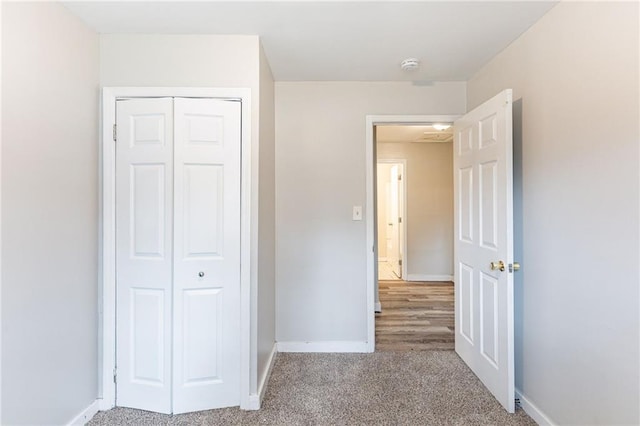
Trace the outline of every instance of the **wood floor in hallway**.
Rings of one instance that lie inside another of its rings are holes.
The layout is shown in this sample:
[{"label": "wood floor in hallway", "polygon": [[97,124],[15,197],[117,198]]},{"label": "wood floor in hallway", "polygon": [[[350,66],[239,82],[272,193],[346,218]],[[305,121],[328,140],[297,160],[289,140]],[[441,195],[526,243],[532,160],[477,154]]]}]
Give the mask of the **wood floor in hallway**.
[{"label": "wood floor in hallway", "polygon": [[452,282],[409,282],[398,280],[380,280],[379,285],[379,291],[382,313],[376,313],[376,351],[409,351],[432,350],[454,350],[454,286]]}]

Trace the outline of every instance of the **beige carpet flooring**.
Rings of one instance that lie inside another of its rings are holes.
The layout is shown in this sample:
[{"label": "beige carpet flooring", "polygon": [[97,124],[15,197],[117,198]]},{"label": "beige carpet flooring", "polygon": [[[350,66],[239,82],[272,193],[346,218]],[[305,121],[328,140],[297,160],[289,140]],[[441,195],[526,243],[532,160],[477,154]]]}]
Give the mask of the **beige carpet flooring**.
[{"label": "beige carpet flooring", "polygon": [[89,424],[94,426],[111,425],[510,425],[536,425],[521,409],[514,414],[507,414],[475,376],[453,351],[414,351],[410,352],[378,352],[371,354],[278,354],[261,411],[242,411],[237,408],[220,409],[173,416],[123,408],[98,413]]}]

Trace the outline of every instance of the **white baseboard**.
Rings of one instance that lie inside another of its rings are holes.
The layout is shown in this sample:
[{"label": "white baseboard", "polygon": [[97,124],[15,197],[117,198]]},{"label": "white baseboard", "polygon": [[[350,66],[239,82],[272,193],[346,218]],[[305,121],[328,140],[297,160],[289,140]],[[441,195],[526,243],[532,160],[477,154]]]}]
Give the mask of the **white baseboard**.
[{"label": "white baseboard", "polygon": [[111,409],[115,407],[115,405],[111,402],[108,401],[104,399],[98,399],[99,407],[99,411],[106,411]]},{"label": "white baseboard", "polygon": [[91,403],[88,407],[83,410],[71,420],[68,424],[68,426],[83,426],[92,419],[95,414],[99,411],[100,405],[100,400],[97,399]]},{"label": "white baseboard", "polygon": [[433,281],[437,282],[448,281],[453,281],[453,275],[436,275],[416,274],[407,274],[406,281]]},{"label": "white baseboard", "polygon": [[253,406],[249,409],[256,410],[260,409],[261,403],[264,398],[268,384],[277,355],[277,343],[274,342],[273,346],[268,358],[267,363],[267,367],[262,376],[259,383],[258,388],[258,402],[257,407],[254,408]]},{"label": "white baseboard", "polygon": [[379,302],[375,302],[374,309],[375,312],[382,312],[382,310],[381,303]]},{"label": "white baseboard", "polygon": [[515,392],[516,398],[520,400],[520,406],[538,425],[543,426],[555,426],[555,424],[534,404],[525,396],[521,392],[520,390],[516,389]]},{"label": "white baseboard", "polygon": [[261,402],[260,397],[257,393],[255,394],[250,394],[248,400],[248,405],[245,407],[241,406],[240,408],[243,410],[259,410],[260,408]]},{"label": "white baseboard", "polygon": [[278,352],[317,353],[368,353],[370,350],[366,341],[329,341],[307,342],[300,342],[290,341],[288,342],[277,342],[277,348]]}]

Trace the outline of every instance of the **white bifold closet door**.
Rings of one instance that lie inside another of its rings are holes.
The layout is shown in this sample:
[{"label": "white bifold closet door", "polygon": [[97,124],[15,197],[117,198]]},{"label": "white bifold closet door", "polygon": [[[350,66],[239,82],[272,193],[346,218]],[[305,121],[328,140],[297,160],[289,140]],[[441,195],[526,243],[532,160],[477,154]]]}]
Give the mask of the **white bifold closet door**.
[{"label": "white bifold closet door", "polygon": [[215,99],[152,98],[117,100],[116,180],[117,380],[116,405],[166,413],[178,413],[239,405],[240,345],[240,102]]}]

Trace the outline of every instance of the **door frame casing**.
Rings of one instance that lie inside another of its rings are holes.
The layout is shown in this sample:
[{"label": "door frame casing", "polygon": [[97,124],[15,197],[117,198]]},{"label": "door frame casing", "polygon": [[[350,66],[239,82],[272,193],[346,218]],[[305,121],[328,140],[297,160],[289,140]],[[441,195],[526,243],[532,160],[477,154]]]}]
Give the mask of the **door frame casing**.
[{"label": "door frame casing", "polygon": [[[401,183],[402,199],[399,205],[401,209],[402,227],[400,234],[401,241],[399,245],[401,249],[401,254],[400,258],[402,261],[401,271],[402,279],[406,281],[407,273],[407,225],[408,221],[407,216],[407,159],[382,159],[376,158],[377,164],[383,163],[384,164],[398,164],[402,166],[402,176]],[[375,259],[379,259],[377,255]]]},{"label": "door frame casing", "polygon": [[366,123],[365,157],[366,173],[366,199],[365,216],[366,238],[366,282],[367,352],[375,352],[375,308],[376,278],[377,242],[375,236],[375,229],[377,225],[374,214],[375,184],[374,179],[375,175],[374,171],[377,161],[375,147],[374,126],[386,124],[407,125],[421,125],[442,122],[453,122],[462,115],[366,115],[365,119]]},{"label": "door frame casing", "polygon": [[113,139],[113,126],[116,121],[116,100],[130,98],[180,97],[195,98],[213,98],[241,101],[241,197],[240,220],[241,237],[240,246],[240,346],[241,353],[240,368],[240,409],[255,409],[256,395],[251,395],[251,343],[252,339],[251,320],[251,245],[252,239],[251,216],[252,208],[251,199],[252,195],[251,120],[251,91],[247,88],[153,87],[103,87],[102,92],[101,131],[101,140],[99,166],[100,213],[99,222],[99,347],[98,374],[100,410],[107,410],[116,406],[116,385],[114,381],[116,365],[116,281],[115,206],[115,150],[116,144]]}]

